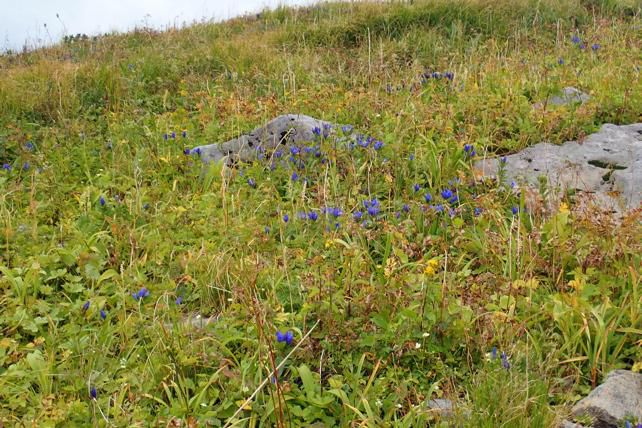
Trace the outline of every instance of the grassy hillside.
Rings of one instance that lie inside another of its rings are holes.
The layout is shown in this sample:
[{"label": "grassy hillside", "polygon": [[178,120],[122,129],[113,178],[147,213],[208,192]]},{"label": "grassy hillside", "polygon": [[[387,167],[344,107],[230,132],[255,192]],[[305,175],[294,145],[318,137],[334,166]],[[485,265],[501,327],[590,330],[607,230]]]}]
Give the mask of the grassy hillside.
[{"label": "grassy hillside", "polygon": [[[0,425],[13,426],[416,426],[552,427],[613,368],[642,369],[641,227],[638,209],[620,223],[597,211],[574,211],[571,199],[557,208],[527,203],[527,191],[475,178],[470,167],[475,158],[508,154],[544,140],[557,143],[586,136],[604,123],[642,122],[642,4],[637,0],[433,0],[408,2],[322,4],[311,8],[279,9],[218,24],[200,24],[165,32],[143,29],[126,34],[76,39],[33,52],[0,56],[0,383]],[[226,173],[216,164],[204,172],[197,155],[184,155],[184,149],[232,138],[282,113],[302,113],[345,125],[271,164],[264,159]],[[591,94],[591,100],[582,106],[536,109],[532,105],[568,85]],[[440,396],[456,403],[455,419],[441,420],[425,403]],[[190,328],[182,321],[196,313],[214,319],[205,328]],[[344,143],[354,132],[373,138],[350,150]]]}]

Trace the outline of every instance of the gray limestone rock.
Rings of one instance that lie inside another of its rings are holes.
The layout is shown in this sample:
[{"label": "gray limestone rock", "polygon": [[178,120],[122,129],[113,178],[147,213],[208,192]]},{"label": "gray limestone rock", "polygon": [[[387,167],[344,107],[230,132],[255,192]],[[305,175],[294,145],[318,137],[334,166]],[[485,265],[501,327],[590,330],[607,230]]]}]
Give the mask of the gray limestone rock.
[{"label": "gray limestone rock", "polygon": [[561,423],[560,428],[587,428],[583,425],[574,423],[567,420],[566,420]]},{"label": "gray limestone rock", "polygon": [[453,404],[451,400],[445,399],[432,399],[427,402],[427,406],[429,409],[438,413],[443,417],[453,416]]},{"label": "gray limestone rock", "polygon": [[204,163],[224,161],[228,166],[238,161],[249,161],[256,158],[258,152],[272,150],[283,144],[284,148],[290,144],[307,141],[314,141],[315,136],[313,130],[317,127],[323,134],[327,135],[335,125],[331,123],[300,114],[288,114],[277,117],[261,127],[255,129],[249,133],[225,142],[196,147],[190,151],[199,153]]},{"label": "gray limestone rock", "polygon": [[561,93],[552,95],[547,99],[546,104],[556,106],[579,104],[582,104],[586,102],[590,99],[589,95],[573,87],[566,87],[562,89]]},{"label": "gray limestone rock", "polygon": [[626,418],[632,418],[642,422],[642,374],[624,370],[614,370],[608,374],[604,382],[574,406],[572,412],[575,417],[590,415],[593,419],[592,428],[613,428],[622,426]]},{"label": "gray limestone rock", "polygon": [[[603,125],[599,132],[590,135],[582,142],[569,141],[559,146],[547,143],[539,143],[513,155],[507,156],[504,166],[506,182],[525,183],[537,187],[541,176],[545,177],[552,196],[558,199],[566,190],[573,190],[590,198],[599,206],[607,210],[618,212],[639,208],[642,201],[642,135],[642,123],[619,126],[609,124]],[[501,161],[497,159],[484,159],[475,164],[476,171],[482,175],[497,176]]]}]

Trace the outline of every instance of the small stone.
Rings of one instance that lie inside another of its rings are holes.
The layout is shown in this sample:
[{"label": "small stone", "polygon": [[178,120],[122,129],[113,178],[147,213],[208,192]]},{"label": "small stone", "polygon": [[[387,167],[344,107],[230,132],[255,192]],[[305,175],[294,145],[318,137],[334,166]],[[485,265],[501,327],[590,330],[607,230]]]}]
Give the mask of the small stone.
[{"label": "small stone", "polygon": [[566,420],[561,423],[560,428],[587,428],[583,425],[574,423],[567,420]]},{"label": "small stone", "polygon": [[432,399],[427,402],[428,408],[433,411],[437,412],[440,416],[445,417],[449,417],[453,415],[453,404],[451,400],[445,399]]},{"label": "small stone", "polygon": [[589,95],[573,87],[564,87],[560,93],[552,95],[548,97],[545,103],[548,106],[559,106],[579,104],[583,104],[590,99]]}]

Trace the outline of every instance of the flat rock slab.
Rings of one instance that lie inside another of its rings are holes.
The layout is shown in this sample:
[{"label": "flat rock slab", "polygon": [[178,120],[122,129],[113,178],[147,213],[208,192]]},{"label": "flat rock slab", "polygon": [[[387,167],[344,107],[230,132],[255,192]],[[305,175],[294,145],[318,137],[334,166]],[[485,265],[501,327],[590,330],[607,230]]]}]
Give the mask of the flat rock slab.
[{"label": "flat rock slab", "polygon": [[590,415],[594,421],[591,426],[595,428],[615,428],[621,426],[628,417],[642,421],[642,374],[624,370],[615,370],[608,374],[604,382],[574,406],[572,412],[575,417]]},{"label": "flat rock slab", "polygon": [[[642,135],[642,123],[620,126],[609,124],[603,125],[599,132],[590,135],[582,142],[569,141],[559,146],[547,143],[539,143],[513,155],[507,156],[503,165],[506,182],[524,183],[537,187],[541,177],[545,177],[553,196],[560,197],[566,190],[573,190],[582,193],[605,210],[619,212],[638,208],[642,200]],[[474,164],[477,174],[488,176],[497,176],[499,172],[500,159],[485,159]]]},{"label": "flat rock slab", "polygon": [[225,142],[195,147],[190,151],[199,153],[205,163],[223,161],[229,166],[239,161],[250,161],[257,158],[258,153],[275,149],[281,145],[285,146],[302,142],[315,141],[315,130],[326,135],[337,125],[300,114],[288,114],[277,117],[266,124],[253,130],[249,133]]}]

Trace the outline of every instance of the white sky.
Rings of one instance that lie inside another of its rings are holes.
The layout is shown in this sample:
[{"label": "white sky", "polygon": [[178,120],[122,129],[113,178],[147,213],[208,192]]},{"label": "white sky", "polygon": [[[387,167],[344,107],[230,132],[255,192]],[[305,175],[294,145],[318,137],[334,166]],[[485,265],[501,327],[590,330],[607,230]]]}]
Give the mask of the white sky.
[{"label": "white sky", "polygon": [[315,0],[0,0],[0,52],[7,49],[20,50],[25,43],[30,47],[39,46],[60,40],[63,35],[82,33],[90,35],[114,31],[124,32],[137,26],[147,25],[159,29],[172,25],[179,26],[186,22],[214,19],[221,20],[251,12],[257,12],[266,7],[275,7],[279,5],[298,5],[315,3]]}]

